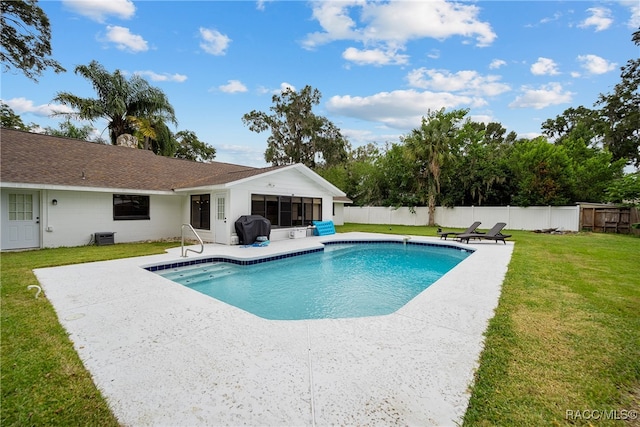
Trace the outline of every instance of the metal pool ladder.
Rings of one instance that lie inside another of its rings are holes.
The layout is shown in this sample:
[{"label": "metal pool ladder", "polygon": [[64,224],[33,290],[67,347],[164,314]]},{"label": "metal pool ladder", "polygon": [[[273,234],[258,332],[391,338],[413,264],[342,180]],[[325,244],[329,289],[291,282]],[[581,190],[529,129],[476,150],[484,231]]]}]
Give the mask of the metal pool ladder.
[{"label": "metal pool ladder", "polygon": [[[202,254],[204,250],[204,244],[202,240],[193,227],[189,223],[184,223],[181,227],[181,257],[187,257],[187,252],[191,251],[197,254]],[[200,249],[199,251],[189,248],[185,248],[184,243],[184,231],[185,227],[188,227],[196,237],[200,244]]]}]

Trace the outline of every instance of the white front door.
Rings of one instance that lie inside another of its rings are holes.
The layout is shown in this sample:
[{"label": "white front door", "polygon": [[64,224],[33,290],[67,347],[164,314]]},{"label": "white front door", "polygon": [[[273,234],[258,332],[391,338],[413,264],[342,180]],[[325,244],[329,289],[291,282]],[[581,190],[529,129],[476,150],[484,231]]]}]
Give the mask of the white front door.
[{"label": "white front door", "polygon": [[12,249],[35,248],[40,247],[40,214],[39,193],[22,191],[7,190],[2,192],[2,244],[1,249]]},{"label": "white front door", "polygon": [[227,217],[226,196],[223,194],[219,194],[214,196],[214,223],[215,243],[229,244],[229,234],[227,222]]}]

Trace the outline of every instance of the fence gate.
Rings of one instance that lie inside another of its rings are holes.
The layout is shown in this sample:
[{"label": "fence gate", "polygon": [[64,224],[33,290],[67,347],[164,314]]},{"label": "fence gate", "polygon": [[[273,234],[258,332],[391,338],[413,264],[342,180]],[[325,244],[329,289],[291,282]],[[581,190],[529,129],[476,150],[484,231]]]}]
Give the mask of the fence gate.
[{"label": "fence gate", "polygon": [[624,233],[627,234],[631,232],[631,224],[638,223],[638,214],[637,209],[625,207],[609,207],[581,206],[581,210],[580,221],[582,230],[598,232]]}]

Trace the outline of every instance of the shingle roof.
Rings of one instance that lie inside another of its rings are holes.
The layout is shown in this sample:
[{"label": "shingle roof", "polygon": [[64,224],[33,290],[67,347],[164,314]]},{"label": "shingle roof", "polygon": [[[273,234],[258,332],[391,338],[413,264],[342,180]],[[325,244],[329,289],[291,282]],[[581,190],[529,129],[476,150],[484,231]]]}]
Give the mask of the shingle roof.
[{"label": "shingle roof", "polygon": [[117,146],[92,143],[71,139],[7,129],[2,128],[0,132],[0,156],[1,165],[0,182],[102,188],[112,188],[153,191],[169,191],[174,189],[224,184],[267,172],[279,167],[258,168],[219,162],[204,163],[158,156],[149,151]]}]

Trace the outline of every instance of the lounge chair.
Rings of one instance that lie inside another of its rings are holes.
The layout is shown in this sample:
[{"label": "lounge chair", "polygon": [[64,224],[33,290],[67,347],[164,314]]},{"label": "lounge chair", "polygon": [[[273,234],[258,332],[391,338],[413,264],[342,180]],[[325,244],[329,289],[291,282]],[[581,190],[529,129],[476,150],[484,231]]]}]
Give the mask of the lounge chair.
[{"label": "lounge chair", "polygon": [[476,221],[464,231],[460,232],[448,231],[444,231],[438,230],[437,234],[439,235],[442,240],[443,237],[446,241],[448,236],[457,236],[463,234],[479,233],[476,231],[477,227],[482,223],[480,221]]},{"label": "lounge chair", "polygon": [[485,233],[474,233],[460,234],[455,237],[461,241],[461,242],[466,241],[468,244],[470,239],[476,239],[495,240],[496,244],[500,239],[505,245],[506,243],[505,239],[512,236],[507,234],[502,234],[501,231],[506,225],[506,223],[499,222],[494,225],[490,230]]}]

